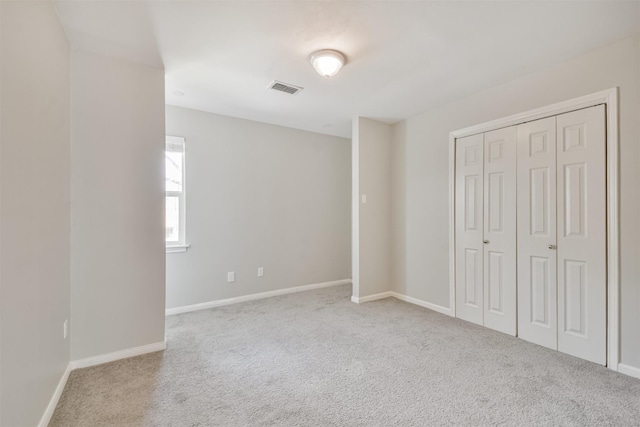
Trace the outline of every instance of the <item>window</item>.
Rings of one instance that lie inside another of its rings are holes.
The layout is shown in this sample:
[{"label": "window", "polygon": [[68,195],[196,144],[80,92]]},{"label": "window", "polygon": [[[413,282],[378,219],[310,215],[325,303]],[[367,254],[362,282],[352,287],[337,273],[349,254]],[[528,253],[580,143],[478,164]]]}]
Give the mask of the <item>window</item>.
[{"label": "window", "polygon": [[186,250],[185,221],[185,142],[184,138],[178,137],[166,136],[165,163],[165,189],[166,195],[165,204],[166,208],[165,225],[166,231],[165,236],[167,252],[180,252]]}]

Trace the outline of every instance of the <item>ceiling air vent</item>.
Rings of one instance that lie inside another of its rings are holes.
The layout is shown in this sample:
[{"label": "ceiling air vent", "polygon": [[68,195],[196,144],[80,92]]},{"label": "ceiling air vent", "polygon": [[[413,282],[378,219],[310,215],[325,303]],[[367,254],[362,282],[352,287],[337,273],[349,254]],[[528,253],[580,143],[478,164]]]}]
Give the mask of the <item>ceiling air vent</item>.
[{"label": "ceiling air vent", "polygon": [[304,88],[297,86],[277,81],[273,81],[269,88],[273,90],[280,91],[289,94],[294,95],[296,94]]}]

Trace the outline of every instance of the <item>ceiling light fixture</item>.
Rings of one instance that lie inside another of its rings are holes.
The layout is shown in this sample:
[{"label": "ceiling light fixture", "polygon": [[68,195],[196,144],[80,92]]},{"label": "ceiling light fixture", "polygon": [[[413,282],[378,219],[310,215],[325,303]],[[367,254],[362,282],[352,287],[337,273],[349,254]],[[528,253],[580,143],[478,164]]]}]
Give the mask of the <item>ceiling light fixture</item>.
[{"label": "ceiling light fixture", "polygon": [[328,78],[336,75],[340,70],[346,61],[345,56],[340,52],[333,50],[322,50],[314,52],[310,55],[309,60],[317,72],[322,76]]}]

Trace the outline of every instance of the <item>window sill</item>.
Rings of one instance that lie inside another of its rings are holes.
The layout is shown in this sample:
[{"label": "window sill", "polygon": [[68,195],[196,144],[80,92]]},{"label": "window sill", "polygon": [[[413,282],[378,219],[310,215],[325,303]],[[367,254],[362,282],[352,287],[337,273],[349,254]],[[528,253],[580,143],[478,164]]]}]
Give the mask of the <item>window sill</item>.
[{"label": "window sill", "polygon": [[166,246],[166,253],[173,253],[186,252],[190,245],[173,245],[169,246]]}]

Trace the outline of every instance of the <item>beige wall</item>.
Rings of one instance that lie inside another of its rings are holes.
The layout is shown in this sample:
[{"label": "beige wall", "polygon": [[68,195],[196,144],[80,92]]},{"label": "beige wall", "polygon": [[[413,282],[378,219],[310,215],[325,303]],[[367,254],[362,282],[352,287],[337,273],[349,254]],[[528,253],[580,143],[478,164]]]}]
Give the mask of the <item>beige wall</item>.
[{"label": "beige wall", "polygon": [[[348,139],[324,135],[177,107],[166,106],[167,135],[186,137],[186,177],[187,243],[191,245],[187,252],[167,254],[167,307],[171,308],[297,286],[350,278],[350,145]],[[235,272],[235,282],[227,284],[227,274],[230,270]],[[264,277],[257,277],[257,267],[264,267]]]},{"label": "beige wall", "polygon": [[0,248],[0,332],[2,339],[0,359],[0,426],[32,426],[38,424],[69,362],[69,340],[63,338],[63,322],[70,318],[69,239],[70,215],[70,54],[68,42],[50,2],[17,2],[1,1],[0,5],[2,102],[0,114],[0,148],[2,153],[0,164],[0,232],[2,236]]},{"label": "beige wall", "polygon": [[640,126],[638,121],[640,104],[640,37],[634,36],[538,72],[481,92],[394,125],[392,157],[393,234],[392,257],[395,291],[445,307],[449,305],[448,214],[448,133],[454,130],[617,86],[620,88],[620,215],[622,319],[621,332],[622,363],[640,368],[640,268],[640,224],[637,217],[640,207]]},{"label": "beige wall", "polygon": [[164,341],[165,275],[164,230],[164,70],[88,53],[74,52],[72,58],[72,137],[71,186],[72,208],[71,237],[71,277],[72,289],[71,356],[74,360]]},{"label": "beige wall", "polygon": [[[354,121],[353,143],[355,150],[353,168],[359,179],[354,186],[354,221],[353,228],[357,230],[359,238],[353,237],[359,246],[353,250],[358,252],[354,260],[353,269],[358,271],[357,279],[354,285],[354,297],[361,298],[392,290],[391,275],[391,186],[390,164],[392,132],[392,126],[359,116]],[[362,203],[362,195],[366,195],[366,203]]]}]

